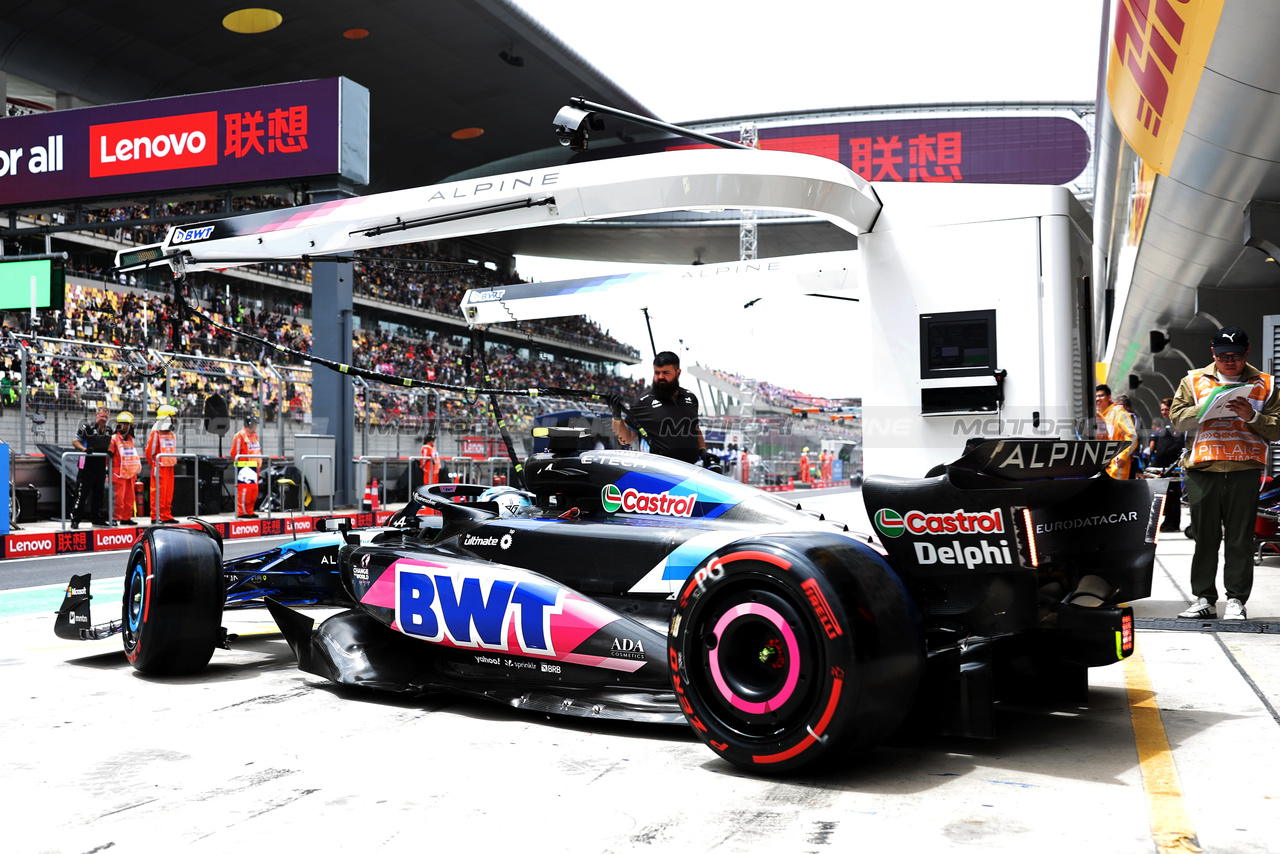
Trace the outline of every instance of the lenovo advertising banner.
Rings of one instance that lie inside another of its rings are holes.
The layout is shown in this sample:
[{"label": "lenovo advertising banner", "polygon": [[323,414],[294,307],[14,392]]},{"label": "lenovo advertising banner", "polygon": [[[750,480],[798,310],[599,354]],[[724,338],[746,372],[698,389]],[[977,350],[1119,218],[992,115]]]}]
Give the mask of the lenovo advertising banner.
[{"label": "lenovo advertising banner", "polygon": [[91,198],[117,198],[190,188],[273,182],[311,177],[341,175],[358,185],[368,183],[368,90],[344,78],[332,78],[0,119],[0,209]]},{"label": "lenovo advertising banner", "polygon": [[[1061,185],[1077,180],[1088,164],[1091,146],[1089,133],[1075,117],[1046,115],[1005,115],[969,116],[943,115],[909,118],[881,118],[822,123],[766,125],[758,129],[759,147],[768,150],[781,150],[811,154],[840,162],[867,180],[877,182],[951,182]],[[576,155],[576,161],[669,150],[709,147],[702,143],[652,142],[600,148]],[[736,141],[738,133],[715,132],[716,136]]]}]

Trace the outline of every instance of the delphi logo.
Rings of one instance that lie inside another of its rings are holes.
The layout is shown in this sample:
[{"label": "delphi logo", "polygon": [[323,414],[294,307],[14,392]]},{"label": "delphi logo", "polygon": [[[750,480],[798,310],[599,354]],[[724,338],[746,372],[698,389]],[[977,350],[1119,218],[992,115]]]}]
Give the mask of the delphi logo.
[{"label": "delphi logo", "polygon": [[197,113],[90,126],[89,173],[93,178],[217,165],[218,112]]}]

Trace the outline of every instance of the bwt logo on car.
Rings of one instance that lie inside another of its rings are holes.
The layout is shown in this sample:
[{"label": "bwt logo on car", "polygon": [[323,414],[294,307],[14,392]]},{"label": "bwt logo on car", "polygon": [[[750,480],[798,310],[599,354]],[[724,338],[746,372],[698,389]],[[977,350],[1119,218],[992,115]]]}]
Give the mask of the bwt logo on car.
[{"label": "bwt logo on car", "polygon": [[[430,641],[456,647],[471,647],[554,656],[551,616],[562,612],[564,592],[560,587],[528,580],[523,574],[494,568],[479,575],[446,567],[399,562],[394,564],[396,571],[396,614],[399,627],[404,633]],[[511,649],[509,640],[513,623],[519,650]]]},{"label": "bwt logo on car", "polygon": [[214,225],[190,229],[175,228],[172,243],[181,243],[207,239],[211,236],[214,230]]},{"label": "bwt logo on car", "polygon": [[90,178],[191,168],[217,165],[218,112],[212,111],[90,126]]},{"label": "bwt logo on car", "polygon": [[505,293],[505,289],[493,289],[495,290],[476,291],[472,291],[470,295],[470,301],[474,303],[496,301],[500,301]]},{"label": "bwt logo on car", "polygon": [[608,484],[602,488],[601,497],[603,508],[611,514],[620,510],[631,513],[642,513],[680,517],[691,517],[698,498],[697,493],[686,496],[673,496],[665,491],[659,494],[642,493],[632,487],[622,492],[616,484]]}]

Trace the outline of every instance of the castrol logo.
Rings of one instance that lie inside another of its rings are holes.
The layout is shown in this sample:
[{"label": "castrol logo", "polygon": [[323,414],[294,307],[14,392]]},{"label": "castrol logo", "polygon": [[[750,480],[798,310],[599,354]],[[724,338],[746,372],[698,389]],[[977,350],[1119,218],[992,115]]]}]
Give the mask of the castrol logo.
[{"label": "castrol logo", "polygon": [[667,491],[657,494],[640,492],[632,487],[622,491],[614,484],[608,484],[602,489],[601,496],[602,505],[606,512],[613,513],[618,511],[679,517],[690,517],[696,505],[698,497],[696,493],[686,496],[673,496]]},{"label": "castrol logo", "polygon": [[903,517],[903,524],[907,532],[916,535],[989,534],[1004,533],[1003,518],[1000,510],[982,511],[967,511],[960,509],[947,513],[926,513],[914,510],[907,512]]}]

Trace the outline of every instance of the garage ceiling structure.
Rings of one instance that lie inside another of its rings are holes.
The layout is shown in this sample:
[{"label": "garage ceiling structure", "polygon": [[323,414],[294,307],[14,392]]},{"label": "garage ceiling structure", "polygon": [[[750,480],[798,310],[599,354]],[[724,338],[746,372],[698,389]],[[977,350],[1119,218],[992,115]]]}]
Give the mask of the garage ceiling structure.
[{"label": "garage ceiling structure", "polygon": [[[1250,363],[1266,371],[1277,367],[1263,362],[1272,342],[1266,341],[1264,315],[1280,314],[1280,256],[1273,262],[1263,244],[1280,244],[1280,219],[1272,213],[1280,199],[1280,55],[1274,48],[1280,32],[1280,5],[1272,0],[1225,0],[1169,173],[1154,176],[1147,190],[1147,211],[1137,246],[1127,246],[1136,219],[1139,161],[1122,134],[1109,103],[1099,103],[1096,150],[1098,169],[1095,200],[1095,293],[1115,304],[1109,338],[1099,337],[1096,351],[1107,366],[1106,376],[1116,392],[1135,390],[1140,410],[1157,415],[1159,398],[1171,396],[1187,370],[1211,363],[1210,335],[1223,325],[1242,326],[1251,337]],[[1099,91],[1107,94],[1108,55],[1116,32],[1114,22],[1105,29]],[[1112,14],[1147,4],[1111,0]],[[1152,331],[1169,338],[1158,354],[1152,351]],[[1104,335],[1106,324],[1094,325]]]},{"label": "garage ceiling structure", "polygon": [[[643,115],[653,114],[518,7],[504,0],[277,0],[265,4],[281,14],[283,23],[268,32],[240,34],[223,27],[223,17],[249,4],[139,0],[8,0],[0,5],[0,69],[89,104],[99,105],[343,75],[369,89],[371,104],[371,193],[435,183],[457,172],[555,144],[551,120],[569,97],[578,95]],[[450,135],[467,128],[483,128],[483,135],[457,140]],[[351,30],[368,31],[363,39],[343,36]]]}]

